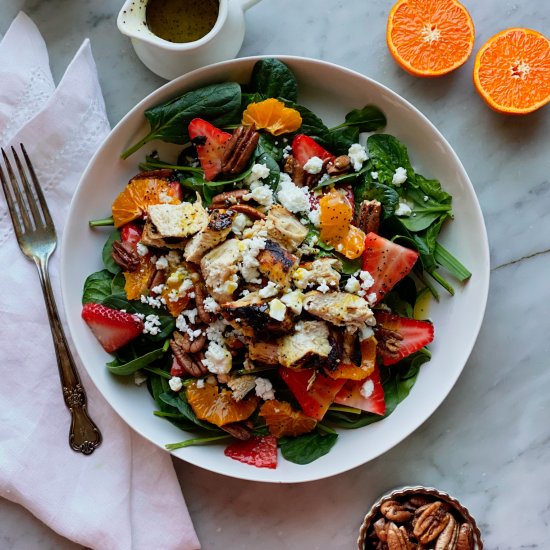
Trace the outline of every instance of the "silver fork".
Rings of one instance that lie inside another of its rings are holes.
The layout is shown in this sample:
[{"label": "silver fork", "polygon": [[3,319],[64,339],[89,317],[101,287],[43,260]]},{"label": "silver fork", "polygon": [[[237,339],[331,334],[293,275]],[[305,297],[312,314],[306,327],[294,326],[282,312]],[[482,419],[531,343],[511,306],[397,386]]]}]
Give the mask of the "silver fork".
[{"label": "silver fork", "polygon": [[74,451],[89,455],[101,444],[102,438],[100,431],[88,415],[86,394],[77,371],[61,325],[49,278],[48,261],[56,246],[57,240],[54,225],[37,177],[23,144],[19,144],[26,164],[26,171],[15,149],[11,147],[19,177],[18,179],[5,152],[2,148],[2,154],[9,178],[8,180],[0,165],[0,178],[15,232],[21,251],[30,259],[34,261],[37,267],[46,305],[56,354],[64,401],[71,414],[71,423],[69,437],[69,444]]}]

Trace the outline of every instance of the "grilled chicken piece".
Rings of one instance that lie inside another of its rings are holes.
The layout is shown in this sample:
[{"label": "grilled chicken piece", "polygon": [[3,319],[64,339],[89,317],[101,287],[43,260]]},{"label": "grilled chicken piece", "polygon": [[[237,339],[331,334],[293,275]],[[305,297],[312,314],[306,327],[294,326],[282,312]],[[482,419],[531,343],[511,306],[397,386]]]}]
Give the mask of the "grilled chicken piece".
[{"label": "grilled chicken piece", "polygon": [[299,262],[298,258],[273,240],[266,239],[265,245],[265,249],[261,250],[257,257],[259,264],[259,271],[271,281],[277,283],[282,288],[286,288],[290,285],[292,274],[297,267]]},{"label": "grilled chicken piece", "polygon": [[350,326],[361,328],[373,318],[373,314],[366,300],[356,295],[345,292],[329,292],[324,294],[318,291],[311,291],[305,294],[303,305],[305,310],[311,314],[337,326]]},{"label": "grilled chicken piece", "polygon": [[231,230],[233,220],[235,216],[234,212],[230,210],[214,210],[209,217],[208,225],[198,233],[194,235],[186,245],[184,253],[185,259],[190,262],[198,263],[204,254],[218,245],[225,239]]},{"label": "grilled chicken piece", "polygon": [[224,242],[203,256],[200,262],[201,270],[204,279],[209,292],[219,305],[220,304],[233,300],[233,293],[237,287],[237,277],[238,265],[241,255],[241,248],[238,239],[231,239]]},{"label": "grilled chicken piece", "polygon": [[227,321],[235,328],[239,330],[248,338],[276,338],[289,332],[292,328],[293,322],[291,312],[287,310],[284,318],[281,322],[276,320],[269,316],[270,308],[269,301],[261,298],[258,292],[253,292],[238,300],[223,304],[221,308],[222,314]]},{"label": "grilled chicken piece", "polygon": [[297,218],[281,205],[273,205],[269,211],[265,224],[269,238],[275,240],[288,250],[293,251],[297,249],[307,236],[308,230]]},{"label": "grilled chicken piece", "polygon": [[341,262],[337,259],[333,258],[322,258],[309,262],[305,263],[300,266],[308,271],[307,277],[309,283],[318,284],[325,282],[330,287],[337,289],[340,281],[341,276],[338,270],[342,268]]},{"label": "grilled chicken piece", "polygon": [[279,364],[279,343],[277,340],[271,341],[256,341],[251,342],[248,347],[249,359],[252,361],[256,361],[270,365],[275,365]]},{"label": "grilled chicken piece", "polygon": [[149,217],[145,223],[140,242],[149,247],[176,249],[184,249],[189,239],[174,237],[163,237]]},{"label": "grilled chicken piece", "polygon": [[329,330],[325,322],[319,321],[303,321],[296,324],[294,333],[283,337],[280,341],[278,357],[280,364],[286,367],[302,367],[325,363],[331,354],[332,348],[329,338]]},{"label": "grilled chicken piece", "polygon": [[162,237],[188,238],[206,227],[208,223],[208,214],[199,201],[193,203],[185,202],[177,204],[171,204],[163,203],[150,205],[147,209],[148,217],[155,226]]}]

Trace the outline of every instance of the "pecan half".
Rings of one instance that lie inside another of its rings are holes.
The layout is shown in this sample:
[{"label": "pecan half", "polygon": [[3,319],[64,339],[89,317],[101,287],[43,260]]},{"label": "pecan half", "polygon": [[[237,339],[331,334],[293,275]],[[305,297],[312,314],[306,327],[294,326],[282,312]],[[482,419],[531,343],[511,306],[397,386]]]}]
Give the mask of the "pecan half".
[{"label": "pecan half", "polygon": [[384,516],[389,520],[394,522],[401,523],[408,521],[413,518],[413,513],[400,503],[394,500],[390,500],[385,502],[381,505],[381,511]]},{"label": "pecan half", "polygon": [[389,523],[383,518],[379,518],[373,525],[375,534],[379,540],[383,542],[387,542],[387,536]]},{"label": "pecan half", "polygon": [[170,341],[170,346],[175,358],[182,369],[186,371],[191,377],[200,377],[206,373],[207,369],[198,358],[196,361],[192,356],[185,352],[182,347],[179,346],[175,339]]},{"label": "pecan half", "polygon": [[382,207],[380,202],[376,200],[365,200],[360,203],[359,211],[357,215],[356,224],[365,234],[372,232],[377,233],[379,229],[380,223],[381,211]]},{"label": "pecan half", "polygon": [[474,550],[473,530],[470,524],[464,522],[459,529],[456,546],[455,550]]},{"label": "pecan half", "polygon": [[203,333],[199,336],[191,340],[189,334],[183,334],[179,332],[175,331],[174,334],[174,339],[176,343],[184,352],[193,354],[198,352],[202,350],[206,344],[207,338],[205,333]]},{"label": "pecan half", "polygon": [[112,245],[112,251],[111,255],[116,264],[124,271],[133,272],[139,268],[140,264],[140,258],[135,247],[131,243],[118,241],[114,241]]},{"label": "pecan half", "polygon": [[249,205],[239,204],[232,206],[232,210],[246,215],[253,220],[262,220],[268,218],[265,214],[261,212],[257,209]]},{"label": "pecan half", "polygon": [[206,324],[210,324],[214,322],[215,316],[211,313],[206,311],[204,306],[204,302],[208,295],[205,286],[203,282],[199,280],[194,284],[195,300],[196,306],[198,311],[198,315],[201,321]]},{"label": "pecan half", "polygon": [[347,155],[340,155],[333,160],[335,161],[329,161],[326,166],[326,172],[332,177],[342,175],[350,171],[351,165],[351,158]]},{"label": "pecan half", "polygon": [[420,543],[427,544],[436,539],[446,526],[451,516],[447,512],[443,503],[439,501],[436,501],[431,504],[427,505],[423,511],[415,518],[413,533],[418,539]]},{"label": "pecan half", "polygon": [[459,532],[459,526],[453,516],[449,512],[448,514],[449,518],[446,526],[440,534],[437,539],[434,550],[455,550]]},{"label": "pecan half", "polygon": [[228,208],[239,202],[243,197],[249,193],[249,189],[239,189],[235,190],[224,192],[214,196],[210,207],[212,209]]},{"label": "pecan half", "polygon": [[165,283],[167,279],[167,275],[165,270],[160,270],[156,269],[153,274],[150,278],[148,282],[148,289],[152,289],[156,287]]},{"label": "pecan half", "polygon": [[230,423],[222,426],[221,425],[221,429],[225,431],[237,439],[242,440],[247,440],[251,438],[252,434],[251,430],[242,424],[238,423]]},{"label": "pecan half", "polygon": [[246,127],[240,126],[234,131],[232,137],[225,143],[225,151],[222,159],[221,168],[222,173],[233,175],[241,173],[245,168],[249,161],[259,141],[259,134],[256,130],[254,125]]},{"label": "pecan half", "polygon": [[[295,159],[293,155],[289,155],[286,160],[283,169],[283,171],[289,175],[297,187],[302,187],[306,186],[311,188],[315,186],[321,177],[324,171],[324,167],[318,174],[311,174],[304,170],[301,164]],[[329,161],[327,160],[324,165]]]},{"label": "pecan half", "polygon": [[400,348],[400,343],[403,339],[403,336],[397,332],[382,326],[375,327],[375,332],[378,344],[377,345],[384,349],[385,352],[389,354],[397,355],[397,353]]},{"label": "pecan half", "polygon": [[387,530],[387,542],[388,550],[411,550],[412,546],[409,540],[408,534],[405,528],[402,526],[398,528],[395,523],[390,523]]}]

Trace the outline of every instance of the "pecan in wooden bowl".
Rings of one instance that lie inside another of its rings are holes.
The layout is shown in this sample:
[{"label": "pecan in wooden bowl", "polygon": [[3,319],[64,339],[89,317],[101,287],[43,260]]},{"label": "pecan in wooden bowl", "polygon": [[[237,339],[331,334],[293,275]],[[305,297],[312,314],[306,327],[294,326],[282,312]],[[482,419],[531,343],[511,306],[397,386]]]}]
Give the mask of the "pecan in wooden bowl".
[{"label": "pecan in wooden bowl", "polygon": [[480,532],[470,512],[454,498],[444,492],[431,488],[417,486],[398,489],[380,498],[371,508],[365,517],[360,529],[358,544],[358,550],[418,550],[483,550],[483,544]]}]

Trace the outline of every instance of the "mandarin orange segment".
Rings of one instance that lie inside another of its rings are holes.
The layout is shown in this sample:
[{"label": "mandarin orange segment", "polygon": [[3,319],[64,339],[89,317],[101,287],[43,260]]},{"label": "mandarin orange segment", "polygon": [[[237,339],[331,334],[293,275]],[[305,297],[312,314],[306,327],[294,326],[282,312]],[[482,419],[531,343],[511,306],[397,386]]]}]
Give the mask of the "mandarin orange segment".
[{"label": "mandarin orange segment", "polygon": [[128,300],[140,299],[141,295],[148,293],[148,284],[155,270],[155,266],[150,261],[149,256],[140,257],[140,266],[135,272],[123,272],[125,283],[124,290]]},{"label": "mandarin orange segment", "polygon": [[226,389],[219,390],[218,386],[206,383],[202,388],[197,387],[196,381],[187,387],[186,392],[186,396],[189,404],[197,417],[201,420],[207,421],[219,427],[234,422],[239,422],[245,420],[251,416],[258,404],[259,398],[255,396],[250,396],[237,402],[232,396],[232,392]]},{"label": "mandarin orange segment", "polygon": [[534,30],[519,28],[511,28],[503,31],[489,39],[477,54],[474,66],[474,83],[478,92],[488,105],[498,112],[519,115],[532,112],[550,101],[550,40]]},{"label": "mandarin orange segment", "polygon": [[386,37],[388,48],[395,61],[406,71],[416,76],[431,77],[444,75],[464,64],[471,54],[473,48],[475,35],[473,22],[466,8],[456,0],[399,0],[392,9],[388,18]]},{"label": "mandarin orange segment", "polygon": [[139,177],[139,176],[132,179],[122,192],[118,196],[114,201],[112,205],[112,215],[114,220],[114,224],[117,228],[129,222],[142,216],[150,205],[162,203],[176,204],[182,201],[175,197],[177,191],[171,187],[168,181],[152,176]]},{"label": "mandarin orange segment", "polygon": [[325,372],[331,379],[341,379],[362,380],[368,377],[370,375],[358,366],[354,364],[350,363],[339,363],[335,369],[331,370],[325,368]]},{"label": "mandarin orange segment", "polygon": [[245,126],[255,125],[257,129],[264,129],[274,135],[279,135],[285,133],[293,132],[299,129],[302,123],[302,119],[300,114],[297,110],[287,107],[280,101],[274,98],[270,98],[263,101],[249,104],[242,116],[242,124]]},{"label": "mandarin orange segment", "polygon": [[284,437],[295,437],[302,434],[311,432],[316,427],[317,421],[300,411],[294,410],[289,403],[275,400],[271,400],[264,402],[260,409],[259,415],[264,418],[271,434],[277,438]]},{"label": "mandarin orange segment", "polygon": [[185,311],[190,299],[189,292],[182,296],[177,297],[177,293],[176,295],[177,299],[174,299],[174,295],[178,290],[181,284],[181,281],[172,282],[169,279],[165,284],[161,293],[161,297],[165,300],[167,309],[173,317],[178,317],[184,309]]},{"label": "mandarin orange segment", "polygon": [[354,225],[350,225],[349,230],[345,237],[336,244],[336,250],[347,258],[350,259],[355,259],[362,255],[365,248],[365,240],[366,236],[363,231]]},{"label": "mandarin orange segment", "polygon": [[361,366],[358,366],[352,363],[339,363],[335,369],[331,370],[326,369],[325,371],[328,376],[334,379],[341,379],[362,380],[373,374],[376,364],[376,353],[377,341],[375,337],[371,335],[371,337],[360,342],[361,354]]},{"label": "mandarin orange segment", "polygon": [[336,244],[346,237],[349,231],[350,223],[353,216],[353,210],[347,198],[340,192],[336,190],[332,190],[321,198],[319,202],[320,210],[320,236],[323,241],[330,244]]}]

